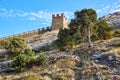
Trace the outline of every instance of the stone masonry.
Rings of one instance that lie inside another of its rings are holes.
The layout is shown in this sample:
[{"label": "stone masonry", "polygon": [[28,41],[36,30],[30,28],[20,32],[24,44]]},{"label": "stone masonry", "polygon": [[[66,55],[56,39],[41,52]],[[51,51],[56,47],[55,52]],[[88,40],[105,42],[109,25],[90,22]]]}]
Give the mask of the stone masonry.
[{"label": "stone masonry", "polygon": [[13,37],[17,37],[26,38],[24,39],[30,38],[37,35],[42,34],[48,31],[57,30],[61,29],[68,28],[67,18],[64,16],[64,13],[60,14],[55,14],[57,15],[53,14],[52,17],[52,26],[50,27],[39,29],[31,31],[26,32],[19,34],[14,35],[1,38],[0,37],[0,41],[3,40],[9,40],[13,38]]},{"label": "stone masonry", "polygon": [[52,30],[57,30],[61,29],[68,28],[68,25],[67,20],[63,13],[61,14],[52,15]]}]

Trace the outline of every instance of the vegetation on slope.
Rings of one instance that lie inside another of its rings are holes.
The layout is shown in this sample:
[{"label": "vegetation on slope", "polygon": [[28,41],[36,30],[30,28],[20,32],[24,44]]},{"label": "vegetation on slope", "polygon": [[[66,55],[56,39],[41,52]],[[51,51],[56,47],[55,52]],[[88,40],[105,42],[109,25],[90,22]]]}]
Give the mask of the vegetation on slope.
[{"label": "vegetation on slope", "polygon": [[[74,12],[75,16],[71,21],[69,25],[69,29],[60,29],[57,40],[53,42],[53,44],[49,46],[43,47],[38,48],[38,50],[33,50],[28,48],[25,40],[20,38],[14,38],[11,40],[5,41],[3,45],[5,45],[3,47],[7,49],[9,52],[7,53],[10,53],[9,56],[15,54],[11,59],[14,61],[10,63],[10,67],[15,69],[17,72],[16,71],[17,74],[18,75],[23,74],[17,79],[22,80],[40,80],[38,79],[47,80],[74,80],[72,79],[79,80],[85,80],[87,79],[92,80],[96,80],[99,78],[108,80],[108,79],[112,80],[114,78],[109,75],[111,75],[116,72],[111,73],[110,71],[113,70],[110,66],[111,65],[113,61],[110,61],[108,57],[109,57],[110,53],[115,53],[110,50],[115,50],[113,49],[119,50],[119,39],[117,40],[110,40],[110,38],[112,38],[115,36],[119,37],[120,33],[119,29],[118,31],[117,29],[115,32],[113,27],[109,26],[105,20],[99,20],[98,21],[96,12],[92,9],[82,9],[84,10]],[[92,60],[90,56],[94,53],[97,53],[95,52],[101,53],[99,54],[104,53],[100,59],[96,60]],[[99,63],[95,62],[98,61],[102,61],[100,60],[105,60],[101,62],[107,62],[108,61],[110,65],[108,65],[108,64],[102,63],[106,66],[101,67]],[[118,70],[116,66],[114,66],[115,69]],[[10,74],[13,76],[10,78],[13,78],[14,74]],[[118,51],[118,56],[120,56],[119,54],[120,52]],[[3,75],[2,79],[5,79]],[[25,73],[27,75],[22,75]],[[114,57],[116,57],[117,58],[115,54]],[[115,64],[119,65],[118,63]],[[108,39],[109,39],[109,40],[105,40]],[[73,51],[71,50],[74,49]],[[109,55],[108,54],[109,51]]]},{"label": "vegetation on slope", "polygon": [[77,44],[88,42],[88,47],[91,47],[92,45],[91,41],[94,41],[102,39],[109,39],[113,37],[113,32],[114,28],[108,25],[106,21],[104,20],[97,20],[97,16],[96,12],[92,9],[84,9],[80,11],[76,11],[75,14],[74,12],[75,18],[72,19],[69,25],[69,29],[60,29],[59,33],[58,34],[58,39],[53,43],[57,45],[60,50],[65,50],[67,46],[68,49],[74,48]]}]

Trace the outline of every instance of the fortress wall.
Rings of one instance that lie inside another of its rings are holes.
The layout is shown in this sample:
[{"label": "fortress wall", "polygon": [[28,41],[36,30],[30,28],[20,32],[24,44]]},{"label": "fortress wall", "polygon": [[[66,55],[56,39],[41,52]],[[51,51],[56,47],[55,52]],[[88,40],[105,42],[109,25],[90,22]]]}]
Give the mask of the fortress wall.
[{"label": "fortress wall", "polygon": [[3,40],[10,40],[14,37],[18,37],[25,38],[25,39],[30,38],[37,35],[42,34],[48,31],[54,30],[58,30],[62,28],[62,29],[67,28],[68,28],[67,18],[64,16],[64,13],[60,14],[53,14],[52,17],[52,26],[40,29],[30,31],[22,33],[21,33],[14,35],[9,36],[1,38],[0,37],[0,41]]},{"label": "fortress wall", "polygon": [[37,35],[42,34],[48,31],[51,31],[51,27],[46,27],[48,28],[44,28],[30,31],[21,33],[14,35],[9,36],[0,38],[0,42],[2,40],[10,40],[14,37],[18,37],[28,39],[26,38],[30,38]]}]

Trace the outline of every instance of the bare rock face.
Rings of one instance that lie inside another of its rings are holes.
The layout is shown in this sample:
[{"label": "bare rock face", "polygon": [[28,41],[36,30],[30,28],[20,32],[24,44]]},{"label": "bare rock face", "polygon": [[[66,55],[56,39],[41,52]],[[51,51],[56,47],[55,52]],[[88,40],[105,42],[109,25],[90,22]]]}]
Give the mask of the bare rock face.
[{"label": "bare rock face", "polygon": [[117,29],[120,29],[120,12],[114,12],[116,13],[106,15],[100,18],[101,19],[105,19],[110,26],[114,26],[116,30]]},{"label": "bare rock face", "polygon": [[28,46],[31,48],[36,50],[37,49],[40,47],[45,46],[50,46],[48,45],[52,44],[53,41],[57,39],[57,35],[59,31],[60,30],[52,30],[54,31],[49,31],[45,33],[32,38],[27,40]]}]

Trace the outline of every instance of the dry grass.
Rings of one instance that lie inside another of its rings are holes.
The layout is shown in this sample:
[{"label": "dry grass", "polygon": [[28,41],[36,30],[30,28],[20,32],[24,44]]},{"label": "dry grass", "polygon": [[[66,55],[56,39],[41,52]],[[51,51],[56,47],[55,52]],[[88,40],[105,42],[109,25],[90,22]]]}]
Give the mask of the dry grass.
[{"label": "dry grass", "polygon": [[58,71],[57,71],[52,75],[52,79],[56,79],[54,80],[58,79],[65,80],[71,79],[70,80],[73,78],[74,78],[74,71],[70,70],[72,69],[66,68],[68,69],[62,69]]},{"label": "dry grass", "polygon": [[[13,80],[11,79],[19,80],[17,79],[22,80],[41,80],[39,79],[44,80],[55,80],[59,79],[64,80],[69,80],[67,79],[71,80],[71,78],[74,78],[74,71],[71,69],[74,68],[76,64],[76,60],[71,57],[67,57],[69,58],[60,59],[55,62],[55,63],[48,65],[47,64],[45,65],[40,67],[36,67],[36,69],[33,69],[23,72],[20,73],[7,75],[2,77],[3,76],[0,76],[0,80]],[[50,76],[49,72],[53,72],[52,73]]]},{"label": "dry grass", "polygon": [[[76,67],[76,61],[75,59],[71,57],[60,59],[51,64],[46,64],[42,66],[40,66],[34,69],[16,74],[7,75],[2,77],[3,76],[0,76],[0,80],[10,80],[15,79],[15,80],[19,79],[28,80],[41,80],[39,79],[44,80],[69,80],[76,79],[80,80],[80,78],[76,78],[76,74],[80,76],[79,77],[81,76],[83,80],[86,80],[89,76],[89,80],[94,80],[93,77],[95,76],[93,76],[96,72],[100,72],[104,78],[106,78],[106,80],[112,80],[113,80],[112,76],[108,76],[112,74],[111,73],[110,71],[112,71],[109,67],[107,68],[102,67],[98,64],[93,61],[89,60],[87,56],[89,56],[89,54],[85,54],[85,53],[89,53],[87,46],[87,44],[85,43],[78,45],[76,49],[74,50],[79,50],[78,54],[79,54],[81,55],[77,55],[81,58],[80,60],[84,62],[83,66],[81,67]],[[93,45],[96,49],[97,50],[102,51],[103,54],[109,54],[107,53],[115,54],[115,55],[120,57],[120,47],[111,46],[110,44],[115,44],[115,43],[120,41],[120,38],[113,38],[113,39],[98,41],[93,43]],[[51,74],[48,73],[51,72]],[[108,79],[107,78],[105,77],[108,77]],[[82,77],[81,75],[82,73]]]},{"label": "dry grass", "polygon": [[104,54],[111,53],[109,54],[114,54],[116,56],[120,57],[120,47],[116,47],[118,48],[113,48],[110,50],[104,53]]},{"label": "dry grass", "polygon": [[39,80],[39,75],[30,75],[22,77],[23,80]]}]

